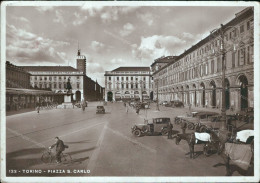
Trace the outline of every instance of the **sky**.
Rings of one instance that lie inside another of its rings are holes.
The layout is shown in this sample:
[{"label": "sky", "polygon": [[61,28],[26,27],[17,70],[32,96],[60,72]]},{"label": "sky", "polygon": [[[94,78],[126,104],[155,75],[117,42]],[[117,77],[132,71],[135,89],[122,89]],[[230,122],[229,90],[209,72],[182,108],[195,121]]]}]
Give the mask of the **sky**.
[{"label": "sky", "polygon": [[19,66],[32,65],[38,66],[51,65],[55,66],[60,65],[76,67],[76,60],[78,44],[82,55],[86,55],[87,61],[87,75],[104,86],[104,75],[105,71],[110,71],[121,66],[149,66],[158,58],[162,56],[179,55],[202,39],[209,35],[210,31],[216,28],[219,28],[221,23],[225,24],[236,16],[234,15],[246,7],[202,7],[162,6],[158,7],[154,6],[100,6],[86,3],[81,6],[7,6],[6,11],[6,59],[12,63]]}]

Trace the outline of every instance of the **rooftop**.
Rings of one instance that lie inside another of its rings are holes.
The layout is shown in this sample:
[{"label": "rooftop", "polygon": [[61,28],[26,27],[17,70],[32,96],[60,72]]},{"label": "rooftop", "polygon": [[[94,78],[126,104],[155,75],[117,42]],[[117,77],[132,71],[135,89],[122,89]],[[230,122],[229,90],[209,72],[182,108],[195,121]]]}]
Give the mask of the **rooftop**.
[{"label": "rooftop", "polygon": [[21,66],[24,70],[29,71],[46,71],[51,72],[49,71],[63,72],[67,71],[72,72],[78,72],[80,71],[70,66]]},{"label": "rooftop", "polygon": [[150,71],[150,67],[117,67],[119,68],[112,70],[115,71]]}]

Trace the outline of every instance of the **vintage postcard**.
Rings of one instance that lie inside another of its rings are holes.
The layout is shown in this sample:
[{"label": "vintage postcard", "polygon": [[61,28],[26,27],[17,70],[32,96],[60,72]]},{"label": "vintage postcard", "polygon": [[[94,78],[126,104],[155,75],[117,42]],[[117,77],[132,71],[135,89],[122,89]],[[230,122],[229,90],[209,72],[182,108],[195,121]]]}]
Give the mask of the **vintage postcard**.
[{"label": "vintage postcard", "polygon": [[58,2],[7,2],[1,3],[1,182],[8,182],[236,182],[259,182],[259,15],[259,4],[255,2],[145,2],[115,2],[72,1]]}]

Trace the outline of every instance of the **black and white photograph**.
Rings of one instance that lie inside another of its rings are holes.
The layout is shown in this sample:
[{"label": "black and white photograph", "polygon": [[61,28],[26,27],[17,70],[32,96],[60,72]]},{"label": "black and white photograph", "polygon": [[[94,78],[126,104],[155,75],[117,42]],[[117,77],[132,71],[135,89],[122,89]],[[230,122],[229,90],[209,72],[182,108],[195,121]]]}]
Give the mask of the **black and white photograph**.
[{"label": "black and white photograph", "polygon": [[128,1],[96,2],[92,1],[40,2],[15,2],[7,1],[1,4],[1,182],[10,182],[177,182],[259,182],[259,25],[259,4],[255,2],[192,2]]}]

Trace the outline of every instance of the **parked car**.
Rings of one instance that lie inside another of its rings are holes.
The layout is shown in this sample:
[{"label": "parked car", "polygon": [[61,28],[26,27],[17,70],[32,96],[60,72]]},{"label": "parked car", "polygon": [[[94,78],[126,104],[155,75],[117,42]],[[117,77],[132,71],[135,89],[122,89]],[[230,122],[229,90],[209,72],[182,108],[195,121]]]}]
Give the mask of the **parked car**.
[{"label": "parked car", "polygon": [[238,119],[238,120],[250,123],[253,123],[254,121],[254,108],[250,107],[248,108],[247,108],[244,110],[237,113],[236,114],[236,115]]},{"label": "parked car", "polygon": [[173,102],[172,100],[172,106],[170,107],[184,107],[184,106],[183,102],[178,100],[174,100]]},{"label": "parked car", "polygon": [[167,125],[171,123],[170,118],[154,118],[151,120],[145,120],[145,123],[143,124],[137,124],[135,125],[131,128],[134,135],[139,137],[143,135],[152,135],[159,134],[166,135],[167,133]]},{"label": "parked car", "polygon": [[180,116],[175,117],[175,123],[178,124],[183,123],[181,122],[186,122],[187,124],[188,129],[193,130],[195,126],[196,123],[201,122],[199,123],[208,122],[214,122],[217,120],[212,119],[212,116],[216,116],[220,114],[216,112],[211,112],[203,111],[199,112],[195,111],[193,112],[190,113],[192,114],[188,114]]},{"label": "parked car", "polygon": [[163,101],[159,104],[164,106],[168,104],[168,102],[167,101]]},{"label": "parked car", "polygon": [[101,114],[99,113],[104,114],[105,114],[105,110],[104,106],[97,106],[96,113],[97,114]]}]

